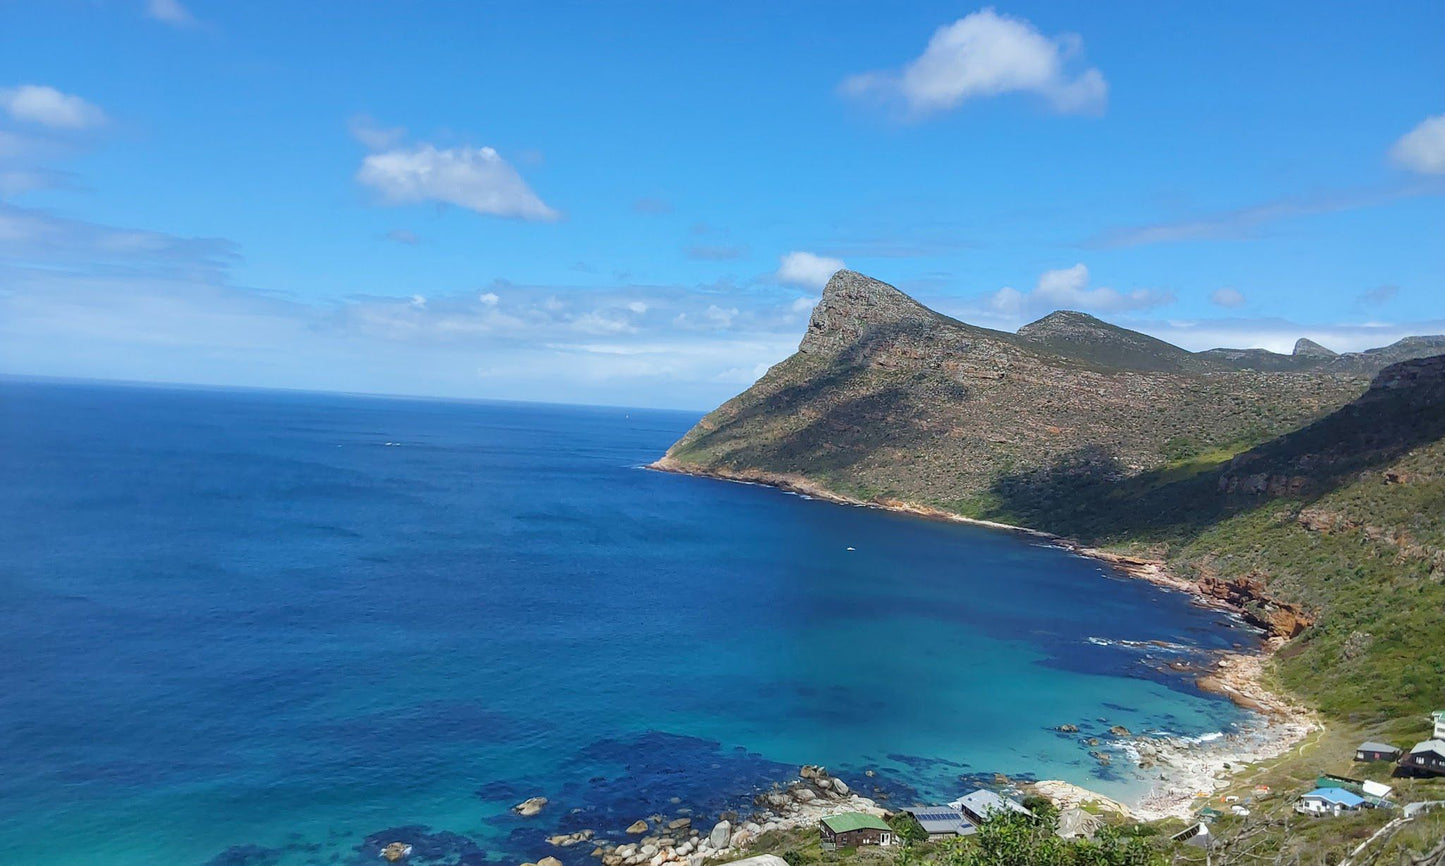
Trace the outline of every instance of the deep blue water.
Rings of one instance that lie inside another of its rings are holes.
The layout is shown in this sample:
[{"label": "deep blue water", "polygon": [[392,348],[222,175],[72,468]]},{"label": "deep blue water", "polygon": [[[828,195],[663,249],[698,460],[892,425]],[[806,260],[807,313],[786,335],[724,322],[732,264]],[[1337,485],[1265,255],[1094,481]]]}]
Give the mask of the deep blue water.
[{"label": "deep blue water", "polygon": [[[7,381],[0,385],[0,843],[12,863],[373,864],[380,844],[404,836],[418,847],[412,863],[514,863],[552,853],[540,839],[559,828],[614,832],[653,812],[714,815],[806,762],[826,763],[867,793],[876,784],[896,800],[952,796],[977,773],[1063,778],[1127,797],[1144,789],[1126,767],[1101,768],[1058,723],[1202,734],[1239,722],[1240,711],[1157,669],[1170,652],[1110,643],[1155,640],[1206,648],[1254,643],[1251,632],[1174,594],[1114,574],[1099,564],[1008,533],[831,505],[756,487],[640,470],[697,419],[690,413]],[[506,807],[538,793],[553,801],[538,819],[517,819]],[[569,863],[590,863],[585,846],[563,853]]]}]

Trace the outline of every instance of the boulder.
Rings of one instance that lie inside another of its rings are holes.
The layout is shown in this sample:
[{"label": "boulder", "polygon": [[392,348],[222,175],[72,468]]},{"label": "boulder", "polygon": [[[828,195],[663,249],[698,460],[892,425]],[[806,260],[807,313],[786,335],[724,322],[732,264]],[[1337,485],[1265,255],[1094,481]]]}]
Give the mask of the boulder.
[{"label": "boulder", "polygon": [[513,807],[513,811],[524,817],[530,817],[539,813],[549,802],[547,798],[538,796],[530,798]]},{"label": "boulder", "polygon": [[402,842],[392,842],[385,846],[379,855],[390,862],[397,862],[408,856],[412,851],[412,846]]},{"label": "boulder", "polygon": [[677,830],[690,827],[691,825],[691,819],[687,817],[680,817],[666,824],[669,830]]},{"label": "boulder", "polygon": [[1076,725],[1070,724],[1063,724],[1058,726],[1056,730],[1066,733],[1076,733],[1080,730]]},{"label": "boulder", "polygon": [[1110,734],[1117,737],[1128,737],[1132,734],[1126,726],[1116,724],[1109,729]]},{"label": "boulder", "polygon": [[557,858],[551,856],[547,856],[537,861],[537,866],[563,866],[562,862]]},{"label": "boulder", "polygon": [[711,846],[716,849],[722,849],[728,847],[732,834],[732,825],[726,820],[718,822],[713,828],[710,833],[708,839]]},{"label": "boulder", "polygon": [[632,835],[639,835],[648,832],[648,825],[646,821],[642,820],[638,820],[628,827],[625,832]]},{"label": "boulder", "polygon": [[799,788],[793,792],[792,796],[798,803],[807,803],[816,799],[816,793],[810,789],[806,788]]},{"label": "boulder", "polygon": [[832,781],[832,787],[835,792],[843,796],[847,796],[850,792],[849,787],[841,779],[835,778]]}]

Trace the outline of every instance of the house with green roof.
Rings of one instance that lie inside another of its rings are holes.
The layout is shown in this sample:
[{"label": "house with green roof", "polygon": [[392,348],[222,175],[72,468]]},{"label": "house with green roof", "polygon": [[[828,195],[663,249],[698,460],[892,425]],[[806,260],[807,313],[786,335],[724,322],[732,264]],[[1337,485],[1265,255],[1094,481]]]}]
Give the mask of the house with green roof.
[{"label": "house with green roof", "polygon": [[860,812],[849,812],[825,817],[820,820],[820,830],[821,844],[824,849],[833,849],[841,847],[855,847],[865,845],[881,845],[885,846],[893,844],[894,830],[878,816]]}]

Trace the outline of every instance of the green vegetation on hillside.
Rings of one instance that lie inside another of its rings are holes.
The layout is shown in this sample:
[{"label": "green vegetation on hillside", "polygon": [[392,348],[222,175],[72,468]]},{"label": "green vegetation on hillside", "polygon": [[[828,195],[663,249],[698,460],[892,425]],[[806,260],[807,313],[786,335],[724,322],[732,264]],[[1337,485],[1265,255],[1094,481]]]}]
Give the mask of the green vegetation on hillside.
[{"label": "green vegetation on hillside", "polygon": [[1383,720],[1445,706],[1445,359],[1443,338],[1409,338],[1384,349],[1336,357],[1308,344],[1292,357],[1254,350],[1192,353],[1077,313],[1054,314],[1012,335],[969,326],[929,312],[888,285],[842,271],[827,287],[799,352],[708,416],[668,451],[670,466],[790,484],[805,481],[849,497],[888,504],[901,502],[1048,531],[1095,547],[1163,559],[1180,575],[1196,578],[1288,636],[1312,619],[1314,623],[1277,655],[1281,682],[1337,718]]}]

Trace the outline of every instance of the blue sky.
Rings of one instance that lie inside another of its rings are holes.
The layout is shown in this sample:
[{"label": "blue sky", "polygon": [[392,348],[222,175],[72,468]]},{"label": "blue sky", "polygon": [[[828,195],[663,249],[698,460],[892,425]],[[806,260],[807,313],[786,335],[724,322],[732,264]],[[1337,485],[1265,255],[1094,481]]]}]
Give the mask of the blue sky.
[{"label": "blue sky", "polygon": [[1195,349],[1231,344],[1287,350],[1299,335],[1350,351],[1445,327],[1445,5],[1292,3],[1014,3],[992,7],[952,3],[215,3],[196,0],[0,3],[0,373],[705,408],[736,392],[794,348],[827,273],[841,265],[872,274],[963,320],[1009,330],[1059,307],[1083,309]]}]

